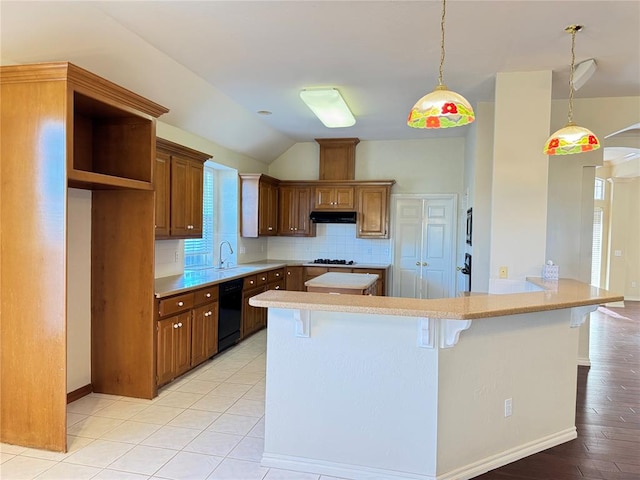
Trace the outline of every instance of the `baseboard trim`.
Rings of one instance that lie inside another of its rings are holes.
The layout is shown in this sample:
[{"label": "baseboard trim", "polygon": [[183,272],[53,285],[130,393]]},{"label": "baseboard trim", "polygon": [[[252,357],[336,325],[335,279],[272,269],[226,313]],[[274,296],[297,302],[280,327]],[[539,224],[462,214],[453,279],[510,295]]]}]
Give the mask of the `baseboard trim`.
[{"label": "baseboard trim", "polygon": [[67,393],[67,404],[71,403],[93,392],[92,384],[88,384],[81,387],[71,392]]},{"label": "baseboard trim", "polygon": [[357,480],[377,480],[381,478],[388,480],[468,480],[492,470],[555,446],[577,438],[577,432],[575,426],[567,429],[485,458],[443,474],[435,476],[396,471],[345,464],[302,457],[298,457],[264,452],[262,459],[262,466],[286,469]]},{"label": "baseboard trim", "polygon": [[362,466],[358,465],[344,464],[340,463],[294,456],[275,454],[264,452],[262,458],[261,466],[292,470],[332,476],[346,479],[365,480],[437,480],[435,476],[423,475]]},{"label": "baseboard trim", "polygon": [[575,426],[567,429],[522,445],[483,459],[455,470],[437,476],[437,480],[468,480],[492,470],[555,446],[577,438],[577,431]]},{"label": "baseboard trim", "polygon": [[618,301],[614,302],[604,303],[605,307],[624,308],[625,306],[624,301]]},{"label": "baseboard trim", "polygon": [[577,361],[577,365],[580,366],[590,367],[591,365],[590,358],[586,357],[579,357]]}]

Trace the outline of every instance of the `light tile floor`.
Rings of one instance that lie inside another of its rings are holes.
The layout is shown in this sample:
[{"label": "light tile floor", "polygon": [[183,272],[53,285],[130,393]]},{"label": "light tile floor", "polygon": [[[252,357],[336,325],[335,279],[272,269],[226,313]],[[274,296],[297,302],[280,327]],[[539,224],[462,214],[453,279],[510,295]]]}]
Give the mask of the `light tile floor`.
[{"label": "light tile floor", "polygon": [[4,480],[55,479],[138,480],[148,479],[195,480],[340,480],[330,477],[260,466],[264,440],[264,420],[266,331],[263,330],[236,346],[219,355],[163,388],[154,400],[145,400],[93,393],[68,405],[68,452],[63,454],[5,444],[0,444],[0,477]]}]

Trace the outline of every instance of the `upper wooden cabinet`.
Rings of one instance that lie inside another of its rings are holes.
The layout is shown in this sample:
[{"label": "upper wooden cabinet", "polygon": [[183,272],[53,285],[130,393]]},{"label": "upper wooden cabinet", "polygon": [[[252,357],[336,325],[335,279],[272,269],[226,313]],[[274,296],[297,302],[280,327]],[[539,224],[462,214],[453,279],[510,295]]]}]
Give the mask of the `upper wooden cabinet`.
[{"label": "upper wooden cabinet", "polygon": [[353,210],[355,205],[354,198],[354,186],[322,185],[324,186],[316,186],[314,190],[314,210]]},{"label": "upper wooden cabinet", "polygon": [[360,186],[356,187],[357,197],[357,213],[356,236],[359,238],[389,238],[389,208],[391,183],[378,185]]},{"label": "upper wooden cabinet", "polygon": [[156,179],[155,183],[156,195],[156,238],[198,238],[202,236],[202,224],[203,180],[204,162],[212,156],[163,139],[158,138],[156,142]]},{"label": "upper wooden cabinet", "polygon": [[279,180],[263,174],[240,174],[241,182],[241,236],[246,237],[271,236],[278,234],[278,190]]},{"label": "upper wooden cabinet", "polygon": [[290,185],[284,186],[280,185],[279,192],[278,235],[283,236],[315,236],[315,224],[310,221],[310,212],[312,189],[310,186],[298,186]]},{"label": "upper wooden cabinet", "polygon": [[355,152],[356,146],[359,142],[359,138],[341,138],[337,139],[316,139],[320,147],[319,164],[319,180],[354,180],[355,176]]}]

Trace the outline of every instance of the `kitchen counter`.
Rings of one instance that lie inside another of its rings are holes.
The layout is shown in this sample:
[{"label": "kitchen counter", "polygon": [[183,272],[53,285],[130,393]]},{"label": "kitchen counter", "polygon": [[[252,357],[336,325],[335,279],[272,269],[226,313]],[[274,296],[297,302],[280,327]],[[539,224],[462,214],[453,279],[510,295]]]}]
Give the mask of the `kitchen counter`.
[{"label": "kitchen counter", "polygon": [[268,308],[267,361],[263,466],[303,471],[343,478],[382,478],[393,480],[471,479],[495,468],[576,438],[575,416],[579,326],[599,304],[620,300],[624,297],[567,278],[552,282],[530,278],[528,288],[541,288],[527,293],[483,294],[435,300],[280,291],[267,291],[248,300],[251,305]]},{"label": "kitchen counter", "polygon": [[222,269],[212,268],[199,270],[187,271],[180,275],[169,276],[155,279],[155,298],[162,298],[184,292],[196,288],[209,286],[264,271],[287,266],[295,263],[265,261],[265,262],[246,264],[226,269]]},{"label": "kitchen counter", "polygon": [[345,265],[308,263],[302,260],[287,260],[271,259],[246,264],[242,264],[226,269],[211,268],[199,270],[186,271],[182,274],[159,278],[155,278],[155,298],[162,298],[180,293],[200,287],[205,287],[259,272],[287,266],[307,266],[347,268],[378,269],[384,269],[389,268],[390,264],[361,264]]},{"label": "kitchen counter", "polygon": [[373,314],[456,319],[475,319],[575,307],[621,301],[624,297],[571,279],[562,279],[551,282],[529,277],[527,281],[541,288],[540,291],[499,295],[491,294],[481,294],[468,296],[426,300],[409,298],[365,296],[357,297],[346,297],[321,293],[278,291],[268,291],[251,299],[250,303],[254,306]]},{"label": "kitchen counter", "polygon": [[375,274],[369,274],[329,272],[321,275],[305,282],[308,292],[313,292],[339,294],[345,294],[366,295],[370,293],[370,287],[375,284],[379,276]]}]

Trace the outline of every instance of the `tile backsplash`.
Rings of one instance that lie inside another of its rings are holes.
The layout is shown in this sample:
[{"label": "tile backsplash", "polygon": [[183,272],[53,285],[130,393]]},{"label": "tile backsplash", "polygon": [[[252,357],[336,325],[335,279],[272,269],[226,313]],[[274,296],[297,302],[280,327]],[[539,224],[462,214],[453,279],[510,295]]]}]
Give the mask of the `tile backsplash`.
[{"label": "tile backsplash", "polygon": [[303,260],[308,261],[320,258],[353,260],[357,263],[367,263],[384,264],[391,263],[391,239],[364,239],[356,238],[356,224],[317,224],[316,229],[316,237],[271,237],[268,241],[268,258],[273,259]]}]

